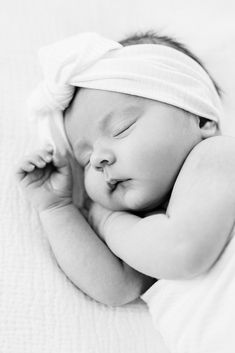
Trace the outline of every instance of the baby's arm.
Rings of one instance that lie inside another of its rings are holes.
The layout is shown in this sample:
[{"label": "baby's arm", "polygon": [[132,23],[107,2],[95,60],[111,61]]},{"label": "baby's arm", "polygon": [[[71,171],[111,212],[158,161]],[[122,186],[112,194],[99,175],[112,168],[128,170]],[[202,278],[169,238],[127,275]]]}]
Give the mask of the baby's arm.
[{"label": "baby's arm", "polygon": [[60,266],[65,273],[74,284],[91,297],[102,303],[113,306],[126,304],[140,296],[150,285],[154,283],[154,280],[138,272],[130,267],[114,255],[104,242],[96,235],[85,219],[74,205],[70,204],[60,208],[55,208],[44,211],[40,215],[42,223],[47,235],[54,254]]},{"label": "baby's arm", "polygon": [[72,188],[71,169],[66,160],[56,160],[53,156],[53,152],[50,147],[47,151],[41,151],[29,157],[21,163],[17,170],[18,181],[32,203],[38,212],[44,228],[47,234],[51,246],[59,265],[72,282],[87,294],[96,300],[105,304],[114,306],[118,305],[122,305],[135,299],[141,295],[150,285],[154,283],[153,279],[146,276],[133,269],[126,264],[114,255],[107,246],[97,235],[88,224],[86,220],[72,202]]},{"label": "baby's arm", "polygon": [[230,137],[215,137],[204,141],[195,147],[188,157],[176,181],[170,200],[166,214],[158,214],[146,217],[142,219],[126,212],[115,212],[107,217],[102,229],[105,240],[114,253],[135,269],[149,276],[168,279],[185,278],[191,278],[209,269],[218,258],[226,244],[234,224],[235,216],[235,139]]}]

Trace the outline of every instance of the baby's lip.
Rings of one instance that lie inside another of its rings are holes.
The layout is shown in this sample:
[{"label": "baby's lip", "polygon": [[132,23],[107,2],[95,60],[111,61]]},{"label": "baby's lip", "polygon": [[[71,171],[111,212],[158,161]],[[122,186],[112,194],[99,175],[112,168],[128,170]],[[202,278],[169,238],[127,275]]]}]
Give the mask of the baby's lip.
[{"label": "baby's lip", "polygon": [[106,182],[110,190],[111,188],[112,192],[117,186],[120,183],[130,180],[131,179],[110,179],[106,180]]}]

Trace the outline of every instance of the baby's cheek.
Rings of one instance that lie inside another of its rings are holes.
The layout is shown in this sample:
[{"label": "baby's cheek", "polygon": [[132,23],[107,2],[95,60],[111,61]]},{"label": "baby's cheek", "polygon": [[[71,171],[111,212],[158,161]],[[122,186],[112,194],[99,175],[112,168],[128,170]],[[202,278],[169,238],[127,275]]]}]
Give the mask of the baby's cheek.
[{"label": "baby's cheek", "polygon": [[104,197],[104,191],[105,193],[104,186],[104,181],[102,177],[101,173],[96,172],[91,170],[87,171],[86,170],[84,177],[84,184],[86,191],[88,195],[93,201],[101,203],[102,199],[102,194]]}]

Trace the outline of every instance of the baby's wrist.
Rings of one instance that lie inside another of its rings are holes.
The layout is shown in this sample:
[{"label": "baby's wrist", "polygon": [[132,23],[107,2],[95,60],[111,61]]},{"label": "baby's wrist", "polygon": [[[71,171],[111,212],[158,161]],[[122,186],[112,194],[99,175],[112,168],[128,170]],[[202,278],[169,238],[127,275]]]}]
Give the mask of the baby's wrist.
[{"label": "baby's wrist", "polygon": [[70,209],[76,208],[77,207],[73,204],[72,199],[70,202],[68,199],[68,201],[55,204],[49,206],[39,210],[39,216],[42,217],[45,215],[50,215],[60,213],[64,211],[66,211]]}]

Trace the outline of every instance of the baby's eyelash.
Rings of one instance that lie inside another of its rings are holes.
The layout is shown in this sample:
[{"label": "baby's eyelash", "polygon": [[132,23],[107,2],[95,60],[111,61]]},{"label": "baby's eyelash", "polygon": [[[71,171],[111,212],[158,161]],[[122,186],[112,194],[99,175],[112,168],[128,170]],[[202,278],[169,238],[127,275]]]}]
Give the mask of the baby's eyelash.
[{"label": "baby's eyelash", "polygon": [[118,129],[114,132],[113,136],[116,137],[127,131],[129,128],[133,126],[135,122],[134,121],[133,123],[126,125]]}]

